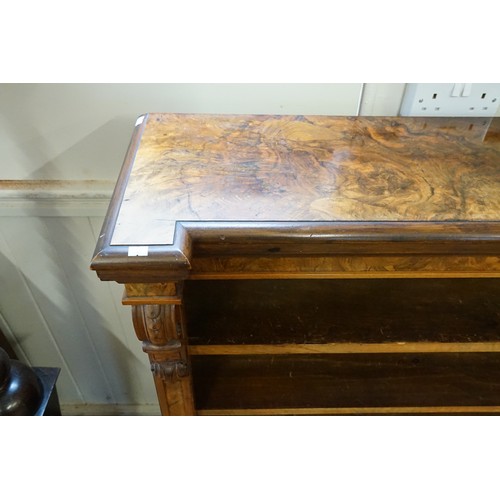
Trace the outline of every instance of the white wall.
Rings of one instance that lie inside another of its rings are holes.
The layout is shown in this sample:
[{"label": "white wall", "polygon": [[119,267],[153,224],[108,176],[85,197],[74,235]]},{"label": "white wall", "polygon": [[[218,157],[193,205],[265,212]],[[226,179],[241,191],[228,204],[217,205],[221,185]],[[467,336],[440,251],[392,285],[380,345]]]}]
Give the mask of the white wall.
[{"label": "white wall", "polygon": [[[119,172],[136,117],[147,111],[179,112],[356,115],[360,110],[362,114],[397,115],[405,84],[21,84],[3,84],[0,88],[0,326],[8,336],[22,360],[36,366],[57,366],[62,368],[58,389],[62,403],[84,403],[155,404],[156,398],[147,360],[133,332],[129,308],[120,305],[122,289],[118,284],[100,282],[88,267],[112,188]],[[14,178],[18,183],[6,182]]]},{"label": "white wall", "polygon": [[336,114],[345,115],[357,114],[362,84],[268,84],[264,85],[248,84],[77,84],[8,84],[0,86],[0,99],[1,105],[0,128],[1,174],[3,178],[42,179],[116,179],[137,115],[150,111],[198,113]]},{"label": "white wall", "polygon": [[120,306],[122,291],[117,283],[101,283],[89,269],[89,262],[95,245],[96,235],[102,224],[102,218],[82,217],[0,217],[0,327],[14,344],[14,349],[23,361],[38,366],[56,366],[63,369],[57,385],[62,402],[140,404],[154,402],[154,391],[151,384],[148,363],[132,330],[129,308]]}]

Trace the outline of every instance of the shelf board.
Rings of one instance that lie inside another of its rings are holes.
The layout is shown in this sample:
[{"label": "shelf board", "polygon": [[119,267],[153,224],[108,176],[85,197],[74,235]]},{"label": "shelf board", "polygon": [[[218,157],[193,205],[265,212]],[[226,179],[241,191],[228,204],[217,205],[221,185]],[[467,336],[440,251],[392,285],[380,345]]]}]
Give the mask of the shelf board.
[{"label": "shelf board", "polygon": [[208,416],[269,416],[274,415],[289,416],[315,415],[319,416],[324,415],[347,415],[351,416],[358,415],[465,415],[492,415],[500,413],[500,406],[437,406],[435,407],[375,407],[359,408],[355,407],[347,408],[269,408],[247,409],[219,409],[201,410],[197,411],[197,415]]},{"label": "shelf board", "polygon": [[360,343],[345,342],[341,343],[313,344],[283,344],[267,345],[263,344],[251,345],[196,345],[188,347],[189,353],[193,355],[276,355],[299,354],[323,354],[388,353],[426,353],[439,352],[446,353],[489,352],[500,352],[500,342],[473,342],[469,343],[447,342],[411,342],[389,343]]}]

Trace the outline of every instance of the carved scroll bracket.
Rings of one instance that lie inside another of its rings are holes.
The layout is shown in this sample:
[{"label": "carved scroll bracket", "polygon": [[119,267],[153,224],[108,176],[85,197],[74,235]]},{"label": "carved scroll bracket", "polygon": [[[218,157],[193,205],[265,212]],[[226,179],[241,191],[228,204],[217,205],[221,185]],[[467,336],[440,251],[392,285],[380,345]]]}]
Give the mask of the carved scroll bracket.
[{"label": "carved scroll bracket", "polygon": [[137,336],[143,343],[143,349],[149,356],[151,364],[151,369],[155,377],[159,377],[163,380],[171,382],[189,375],[189,366],[187,355],[186,337],[183,329],[181,309],[182,305],[168,304],[152,304],[133,306],[133,314],[134,324]]},{"label": "carved scroll bracket", "polygon": [[179,339],[171,339],[164,345],[154,345],[146,341],[143,342],[143,351],[150,355],[151,363],[151,370],[155,376],[159,376],[165,381],[173,381],[177,378],[186,377],[189,373],[189,366],[186,358],[184,360],[185,347]]},{"label": "carved scroll bracket", "polygon": [[189,375],[189,371],[188,364],[183,361],[166,361],[162,362],[151,362],[151,370],[155,376],[159,376],[161,378],[165,381],[172,381],[185,377]]}]

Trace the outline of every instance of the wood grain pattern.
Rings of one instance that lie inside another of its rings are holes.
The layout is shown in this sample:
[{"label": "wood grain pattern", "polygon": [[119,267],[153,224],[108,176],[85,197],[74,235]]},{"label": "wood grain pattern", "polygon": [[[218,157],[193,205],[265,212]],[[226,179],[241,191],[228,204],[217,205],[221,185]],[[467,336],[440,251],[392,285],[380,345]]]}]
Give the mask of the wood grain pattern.
[{"label": "wood grain pattern", "polygon": [[[318,413],[322,414],[424,412],[495,412],[500,406],[498,279],[500,272],[500,149],[497,120],[471,119],[385,118],[303,116],[149,114],[135,130],[91,265],[101,279],[126,283],[123,303],[133,305],[135,330],[150,358],[163,414]],[[147,246],[143,255],[135,255],[133,246]],[[191,386],[190,359],[193,367],[194,401]]]},{"label": "wood grain pattern", "polygon": [[112,240],[113,245],[172,244],[175,221],[418,221],[498,220],[500,211],[500,146],[494,141],[483,142],[484,129],[481,125],[484,119],[444,119],[250,115],[245,116],[150,114],[147,122],[124,195]]},{"label": "wood grain pattern", "polygon": [[[138,338],[142,341],[143,349],[149,356],[162,415],[194,415],[191,373],[189,358],[187,351],[187,338],[185,330],[185,323],[182,306],[177,304],[146,304],[144,305],[134,305],[132,310],[134,327]],[[176,286],[170,286],[165,289],[175,290]]]},{"label": "wood grain pattern", "polygon": [[466,415],[495,415],[500,414],[500,406],[463,406],[397,407],[359,407],[315,408],[311,407],[305,408],[279,408],[213,409],[202,409],[197,411],[197,415],[204,416],[270,416],[277,415],[281,416],[326,415],[346,415],[350,416],[361,415]]},{"label": "wood grain pattern", "polygon": [[249,258],[245,256],[202,258],[193,259],[190,278],[207,280],[220,279],[317,279],[393,278],[486,277],[500,277],[500,258],[496,256],[452,256],[436,255],[400,256],[396,255],[376,256],[351,255],[353,256],[304,257],[257,257]]},{"label": "wood grain pattern", "polygon": [[453,353],[476,352],[500,352],[500,342],[489,342],[484,342],[408,342],[386,343],[357,343],[351,342],[315,344],[249,344],[229,345],[225,344],[217,345],[195,345],[189,346],[188,351],[190,355],[244,355],[275,355],[298,354],[350,354],[373,353],[425,353],[442,352]]},{"label": "wood grain pattern", "polygon": [[386,276],[397,277],[414,276],[418,277],[461,276],[498,276],[500,248],[500,222],[470,222],[464,223],[380,222],[276,223],[226,223],[222,225],[207,223],[177,223],[174,245],[160,245],[148,246],[148,257],[132,257],[128,255],[128,246],[109,246],[109,234],[98,244],[91,266],[102,280],[114,280],[120,283],[153,283],[152,287],[158,288],[156,283],[192,279],[264,277],[351,277]]},{"label": "wood grain pattern", "polygon": [[125,289],[122,300],[122,305],[173,304],[182,304],[182,284],[178,283],[168,282],[166,283],[129,283],[125,284]]},{"label": "wood grain pattern", "polygon": [[[500,174],[498,170],[500,148],[494,132],[498,120],[493,120],[486,135],[482,119],[374,118],[280,116],[238,116],[151,114],[136,128],[91,265],[101,279],[129,283],[151,283],[184,280],[190,277],[269,275],[280,276],[304,274],[328,277],[341,273],[404,276],[414,273],[426,278],[445,273],[452,277],[463,274],[497,276],[500,250]],[[147,257],[130,257],[129,246],[147,245]],[[331,261],[306,261],[303,256],[331,256]],[[214,259],[232,257],[221,265]],[[247,257],[258,256],[258,262]]]}]

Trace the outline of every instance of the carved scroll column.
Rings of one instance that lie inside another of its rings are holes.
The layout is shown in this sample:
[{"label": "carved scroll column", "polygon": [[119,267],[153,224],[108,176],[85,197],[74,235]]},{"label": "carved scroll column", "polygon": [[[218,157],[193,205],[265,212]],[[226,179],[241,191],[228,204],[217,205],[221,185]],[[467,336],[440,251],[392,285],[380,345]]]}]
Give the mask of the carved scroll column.
[{"label": "carved scroll column", "polygon": [[169,284],[141,285],[136,284],[126,285],[126,294],[122,303],[132,305],[133,323],[137,337],[142,341],[143,349],[149,356],[162,415],[195,415],[190,365],[188,356],[187,341],[181,293],[182,286],[178,282]]}]

